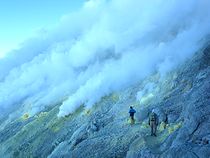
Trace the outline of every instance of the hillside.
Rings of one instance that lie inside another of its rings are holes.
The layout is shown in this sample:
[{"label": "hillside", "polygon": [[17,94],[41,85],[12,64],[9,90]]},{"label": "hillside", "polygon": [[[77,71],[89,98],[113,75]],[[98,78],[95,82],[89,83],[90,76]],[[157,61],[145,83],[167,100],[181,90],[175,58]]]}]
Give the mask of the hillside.
[{"label": "hillside", "polygon": [[[38,158],[59,158],[63,157],[82,158],[97,158],[101,157],[104,158],[113,157],[120,158],[124,157],[129,158],[154,158],[158,157],[167,158],[180,158],[184,157],[191,158],[206,158],[210,157],[210,93],[210,45],[207,45],[184,63],[180,65],[175,69],[161,77],[159,73],[155,73],[145,79],[140,81],[136,84],[125,89],[104,97],[89,110],[86,109],[81,105],[77,111],[64,117],[57,117],[61,103],[49,106],[39,113],[33,116],[26,112],[20,117],[5,117],[1,119],[0,138],[0,157],[29,158],[29,157]],[[150,136],[150,129],[148,125],[148,114],[153,109],[155,109],[161,121],[167,113],[170,123],[165,130],[161,124],[159,125],[157,137]],[[130,126],[128,111],[131,104],[137,111],[136,116],[136,123]],[[12,114],[21,113],[23,106],[22,106]]]}]

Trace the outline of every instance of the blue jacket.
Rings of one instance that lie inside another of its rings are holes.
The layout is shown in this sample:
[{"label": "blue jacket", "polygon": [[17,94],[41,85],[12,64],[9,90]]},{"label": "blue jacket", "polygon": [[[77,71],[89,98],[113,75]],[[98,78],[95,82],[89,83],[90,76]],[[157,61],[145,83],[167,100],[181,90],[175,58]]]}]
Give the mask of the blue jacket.
[{"label": "blue jacket", "polygon": [[130,116],[134,116],[134,112],[135,113],[137,112],[133,109],[131,109],[129,110]]}]

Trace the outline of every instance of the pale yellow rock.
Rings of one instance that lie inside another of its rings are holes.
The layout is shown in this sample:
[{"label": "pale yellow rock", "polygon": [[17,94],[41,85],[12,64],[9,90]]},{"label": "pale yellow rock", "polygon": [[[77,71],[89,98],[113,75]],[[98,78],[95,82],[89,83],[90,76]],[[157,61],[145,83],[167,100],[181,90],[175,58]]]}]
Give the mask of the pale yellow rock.
[{"label": "pale yellow rock", "polygon": [[27,113],[25,113],[22,117],[23,120],[26,120],[31,116]]},{"label": "pale yellow rock", "polygon": [[112,100],[115,102],[119,100],[119,95],[114,93],[113,95],[112,93]]},{"label": "pale yellow rock", "polygon": [[161,124],[159,126],[158,130],[162,132],[165,128],[163,128],[167,125],[163,122],[161,122]]}]

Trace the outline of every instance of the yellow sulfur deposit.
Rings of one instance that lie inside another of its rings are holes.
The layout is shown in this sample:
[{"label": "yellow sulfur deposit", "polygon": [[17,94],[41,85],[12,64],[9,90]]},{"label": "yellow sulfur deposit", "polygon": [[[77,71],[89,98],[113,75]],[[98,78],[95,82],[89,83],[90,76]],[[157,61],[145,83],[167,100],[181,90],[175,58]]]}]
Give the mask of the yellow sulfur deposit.
[{"label": "yellow sulfur deposit", "polygon": [[162,122],[161,123],[159,126],[159,131],[163,131],[165,126],[165,124],[166,123]]},{"label": "yellow sulfur deposit", "polygon": [[113,94],[112,96],[112,100],[115,102],[119,100],[119,96],[117,94]]},{"label": "yellow sulfur deposit", "polygon": [[168,128],[168,132],[171,134],[172,133],[178,129],[182,126],[182,122],[178,122],[180,123],[170,125]]},{"label": "yellow sulfur deposit", "polygon": [[25,113],[22,117],[23,120],[26,120],[30,117],[28,113]]},{"label": "yellow sulfur deposit", "polygon": [[182,122],[178,122],[180,123],[174,125],[174,128],[175,130],[180,128],[182,126]]},{"label": "yellow sulfur deposit", "polygon": [[55,124],[56,125],[54,125],[51,127],[50,128],[54,133],[58,132],[60,129],[60,127],[59,126]]},{"label": "yellow sulfur deposit", "polygon": [[42,117],[47,116],[47,112],[41,112],[38,116],[38,117]]},{"label": "yellow sulfur deposit", "polygon": [[141,127],[142,128],[149,128],[150,127],[148,123],[144,122],[142,122]]},{"label": "yellow sulfur deposit", "polygon": [[130,117],[128,120],[127,118],[127,123],[130,124],[135,124],[135,118],[133,121]]},{"label": "yellow sulfur deposit", "polygon": [[91,112],[91,110],[90,109],[86,109],[84,112],[85,115],[89,115]]}]

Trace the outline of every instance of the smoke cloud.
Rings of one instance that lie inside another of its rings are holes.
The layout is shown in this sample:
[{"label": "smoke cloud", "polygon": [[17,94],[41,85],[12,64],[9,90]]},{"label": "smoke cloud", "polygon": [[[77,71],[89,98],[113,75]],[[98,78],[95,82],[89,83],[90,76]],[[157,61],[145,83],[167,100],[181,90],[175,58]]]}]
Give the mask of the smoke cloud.
[{"label": "smoke cloud", "polygon": [[148,76],[156,70],[163,74],[171,70],[178,64],[183,62],[189,58],[202,47],[205,42],[206,37],[210,32],[210,1],[206,0],[199,1],[197,0],[172,0],[168,1],[162,0],[150,0],[146,1],[140,0],[91,0],[84,3],[83,7],[73,13],[63,16],[57,27],[52,30],[44,31],[36,38],[24,42],[20,49],[12,51],[4,58],[0,60],[0,107],[1,111],[7,111],[19,105],[24,105],[27,111],[32,115],[51,105],[62,102],[58,116],[64,116],[74,112],[82,104],[88,109],[90,108],[104,96],[129,86]]}]

